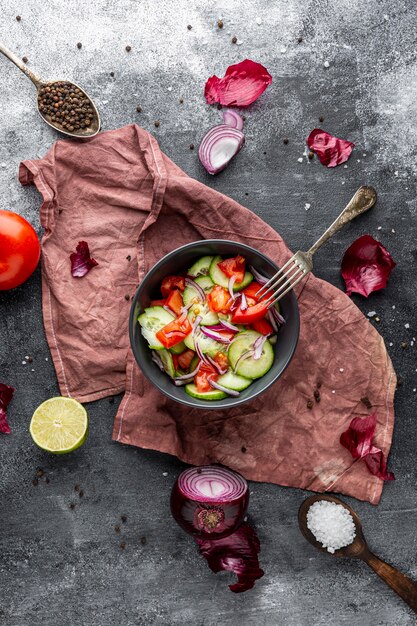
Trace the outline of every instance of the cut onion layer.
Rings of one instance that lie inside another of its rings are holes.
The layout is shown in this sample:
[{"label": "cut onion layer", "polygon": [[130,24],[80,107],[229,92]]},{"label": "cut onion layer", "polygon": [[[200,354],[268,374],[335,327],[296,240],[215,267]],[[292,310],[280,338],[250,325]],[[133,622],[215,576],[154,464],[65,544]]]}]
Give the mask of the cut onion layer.
[{"label": "cut onion layer", "polygon": [[227,109],[223,111],[223,123],[239,130],[243,130],[244,122],[241,116],[235,111],[231,109]]},{"label": "cut onion layer", "polygon": [[206,83],[204,94],[208,104],[212,104],[217,102],[224,106],[246,107],[253,103],[265,90],[272,83],[272,77],[266,68],[260,64],[251,60],[247,59],[239,63],[228,67],[223,78],[219,78],[215,75],[209,78]]},{"label": "cut onion layer", "polygon": [[233,390],[230,389],[224,386],[213,380],[211,376],[210,375],[207,379],[209,383],[212,387],[225,393],[233,397],[239,397],[240,393],[240,392]]},{"label": "cut onion layer", "polygon": [[239,332],[239,328],[231,323],[227,321],[223,320],[220,320],[220,325],[225,328],[223,329],[229,330],[232,332]]},{"label": "cut onion layer", "polygon": [[215,539],[229,535],[237,530],[245,517],[248,505],[249,495],[248,485],[244,478],[235,472],[215,465],[190,468],[181,473],[173,488],[171,496],[171,509],[173,517],[186,532],[196,537]]},{"label": "cut onion layer", "polygon": [[203,302],[206,300],[206,295],[203,289],[192,279],[188,277],[185,278],[185,283],[186,285],[191,287],[196,290],[200,298]]},{"label": "cut onion layer", "polygon": [[391,271],[396,265],[387,249],[378,241],[370,235],[363,235],[354,241],[345,253],[342,261],[341,272],[345,282],[347,295],[351,295],[352,292],[356,292],[366,297],[374,291],[382,289],[386,287]]},{"label": "cut onion layer", "polygon": [[213,175],[225,169],[230,161],[239,151],[243,146],[245,142],[245,138],[242,132],[225,124],[221,124],[210,129],[205,135],[201,141],[198,154],[202,164],[208,172]]},{"label": "cut onion layer", "polygon": [[213,330],[210,327],[204,326],[202,328],[201,326],[201,331],[208,337],[218,342],[226,345],[231,343],[231,340],[220,334],[220,333]]},{"label": "cut onion layer", "polygon": [[269,279],[261,274],[251,265],[249,268],[255,279],[259,284],[264,285]]}]

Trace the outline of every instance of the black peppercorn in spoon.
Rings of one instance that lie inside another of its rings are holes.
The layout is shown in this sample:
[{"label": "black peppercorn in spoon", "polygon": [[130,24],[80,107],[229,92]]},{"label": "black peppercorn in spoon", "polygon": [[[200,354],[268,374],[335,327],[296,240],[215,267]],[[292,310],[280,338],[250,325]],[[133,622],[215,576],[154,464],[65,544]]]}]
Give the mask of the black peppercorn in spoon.
[{"label": "black peppercorn in spoon", "polygon": [[0,51],[20,69],[34,84],[37,90],[37,106],[39,114],[49,126],[70,137],[83,138],[93,137],[99,132],[101,124],[98,111],[92,100],[81,87],[71,81],[59,80],[47,82],[43,81],[35,74],[13,53],[0,43]]},{"label": "black peppercorn in spoon", "polygon": [[417,583],[392,566],[388,564],[371,552],[364,537],[360,520],[356,513],[345,503],[336,497],[324,494],[311,496],[302,502],[298,515],[299,527],[304,537],[315,547],[323,552],[329,553],[323,545],[317,541],[315,537],[307,525],[307,514],[309,509],[315,502],[322,501],[328,501],[344,507],[350,514],[354,520],[356,534],[354,540],[348,545],[335,551],[333,556],[342,557],[358,558],[366,562],[386,584],[390,587],[406,602],[415,613],[417,613]]}]

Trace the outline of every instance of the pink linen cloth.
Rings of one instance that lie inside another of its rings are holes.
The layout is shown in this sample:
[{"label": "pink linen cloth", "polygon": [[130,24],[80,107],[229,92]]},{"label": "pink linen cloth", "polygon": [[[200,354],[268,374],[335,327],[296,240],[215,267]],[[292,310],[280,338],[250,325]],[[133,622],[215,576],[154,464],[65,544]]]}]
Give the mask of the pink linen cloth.
[{"label": "pink linen cloth", "polygon": [[[366,416],[370,411],[360,399],[366,396],[379,416],[374,443],[388,456],[393,433],[396,377],[382,338],[345,293],[311,274],[297,287],[301,321],[300,339],[294,358],[281,379],[253,402],[228,410],[194,410],[169,400],[147,381],[134,360],[128,337],[129,300],[146,273],[164,254],[188,242],[206,238],[227,238],[255,247],[281,265],[292,255],[280,236],[255,214],[227,197],[189,177],[161,152],[155,139],[147,132],[133,124],[114,131],[106,131],[87,141],[57,141],[43,159],[22,161],[18,177],[23,185],[35,184],[44,199],[39,213],[45,231],[42,241],[42,298],[44,323],[61,393],[86,402],[126,391],[114,422],[113,438],[120,442],[167,452],[191,464],[222,463],[240,472],[248,479],[319,491],[336,491],[378,504],[384,482],[370,474],[362,461],[354,460],[338,440],[354,416]],[[69,257],[80,240],[86,240],[98,265],[81,279],[71,277]],[[308,410],[307,406],[319,381],[321,401]]]}]

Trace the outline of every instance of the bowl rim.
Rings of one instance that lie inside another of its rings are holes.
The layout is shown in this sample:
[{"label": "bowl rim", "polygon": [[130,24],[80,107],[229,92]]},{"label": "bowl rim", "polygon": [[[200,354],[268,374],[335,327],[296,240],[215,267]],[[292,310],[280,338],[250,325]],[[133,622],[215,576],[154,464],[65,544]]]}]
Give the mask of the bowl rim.
[{"label": "bowl rim", "polygon": [[[279,268],[275,262],[262,252],[246,244],[236,241],[225,239],[200,239],[178,247],[166,254],[150,268],[141,281],[133,297],[129,317],[129,333],[130,345],[136,362],[142,373],[151,383],[155,387],[165,396],[176,402],[196,409],[225,410],[244,404],[253,400],[272,386],[282,375],[291,361],[293,357],[298,344],[300,329],[300,319],[298,301],[293,290],[288,292],[295,306],[295,333],[292,347],[280,370],[265,387],[244,398],[238,397],[231,397],[216,401],[206,401],[204,406],[197,404],[192,396],[188,396],[184,391],[184,399],[181,399],[171,394],[168,389],[163,388],[142,369],[138,356],[136,342],[134,341],[135,317],[135,310],[138,298],[143,288],[144,281],[150,277],[167,261],[174,257],[181,251],[190,249],[198,245],[208,245],[231,244],[242,248],[258,255],[265,261],[278,270]],[[219,404],[226,400],[230,401],[226,406]]]}]

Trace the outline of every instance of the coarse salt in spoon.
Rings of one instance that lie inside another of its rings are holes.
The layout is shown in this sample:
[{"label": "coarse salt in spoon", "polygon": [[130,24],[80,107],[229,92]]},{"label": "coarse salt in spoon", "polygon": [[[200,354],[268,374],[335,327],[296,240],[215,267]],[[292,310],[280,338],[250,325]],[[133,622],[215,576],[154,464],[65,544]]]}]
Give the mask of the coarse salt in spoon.
[{"label": "coarse salt in spoon", "polygon": [[100,131],[101,123],[99,113],[92,100],[81,87],[71,81],[59,80],[44,82],[36,75],[13,53],[0,43],[0,51],[20,69],[34,84],[37,90],[37,108],[41,117],[49,126],[70,137],[77,138],[86,138],[95,136]]},{"label": "coarse salt in spoon", "polygon": [[[301,504],[298,515],[299,527],[305,538],[315,547],[323,552],[330,553],[335,556],[356,558],[363,559],[378,575],[389,586],[408,604],[413,611],[417,614],[417,583],[412,580],[392,566],[386,563],[370,551],[363,534],[360,520],[356,513],[345,503],[336,497],[328,495],[315,495],[308,498]],[[330,507],[322,507],[321,513],[314,504],[326,502],[341,506],[344,510],[342,516],[340,510],[333,509],[336,514],[332,516]],[[338,540],[343,547],[335,548]],[[321,516],[322,523],[321,528],[319,521]]]}]

